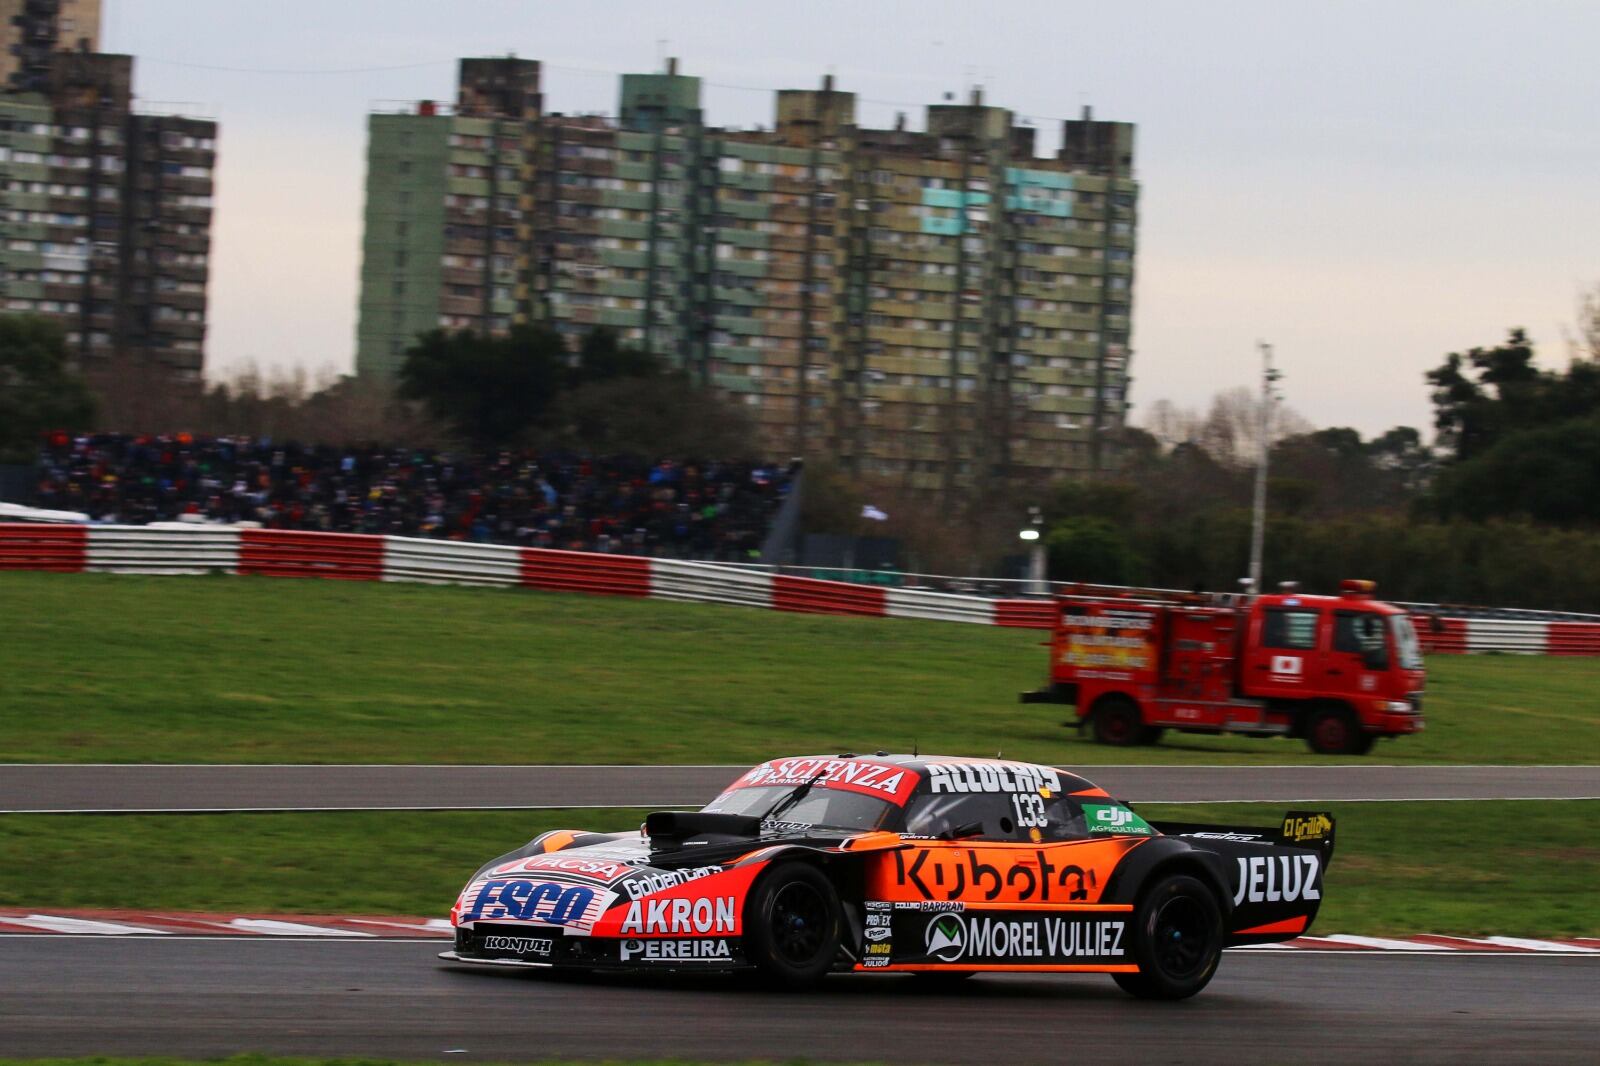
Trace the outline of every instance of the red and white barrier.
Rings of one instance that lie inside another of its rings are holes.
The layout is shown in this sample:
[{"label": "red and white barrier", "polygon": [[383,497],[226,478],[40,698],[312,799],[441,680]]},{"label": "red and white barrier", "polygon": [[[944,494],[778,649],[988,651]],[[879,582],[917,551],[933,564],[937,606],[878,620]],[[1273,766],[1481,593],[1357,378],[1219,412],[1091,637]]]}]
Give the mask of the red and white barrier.
[{"label": "red and white barrier", "polygon": [[[1055,612],[1051,600],[995,599],[917,589],[889,588],[781,574],[722,564],[397,537],[164,523],[141,526],[97,526],[0,523],[0,570],[89,571],[138,574],[229,574],[500,586],[746,606],[799,613],[907,618],[1036,629],[1049,629]],[[1510,619],[1419,618],[1420,638],[1429,653],[1498,653],[1600,656],[1600,623]]]},{"label": "red and white barrier", "polygon": [[92,526],[88,527],[84,570],[99,572],[187,575],[215,572],[237,573],[239,564],[240,529],[227,526]]}]

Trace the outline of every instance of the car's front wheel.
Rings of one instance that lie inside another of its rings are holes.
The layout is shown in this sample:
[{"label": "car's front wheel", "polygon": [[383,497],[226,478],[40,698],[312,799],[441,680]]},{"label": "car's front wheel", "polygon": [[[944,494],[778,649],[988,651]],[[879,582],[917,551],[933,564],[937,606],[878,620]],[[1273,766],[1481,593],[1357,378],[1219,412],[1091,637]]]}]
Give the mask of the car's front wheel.
[{"label": "car's front wheel", "polygon": [[1160,878],[1144,895],[1134,913],[1131,947],[1140,972],[1113,974],[1118,985],[1131,994],[1147,999],[1179,1000],[1195,995],[1209,983],[1219,963],[1223,942],[1223,926],[1221,910],[1214,892],[1200,880],[1186,874],[1173,874]]},{"label": "car's front wheel", "polygon": [[765,979],[782,987],[796,989],[812,986],[829,972],[838,954],[842,927],[842,910],[836,888],[818,868],[805,862],[786,862],[770,870],[757,885],[746,908],[744,940],[748,957]]}]

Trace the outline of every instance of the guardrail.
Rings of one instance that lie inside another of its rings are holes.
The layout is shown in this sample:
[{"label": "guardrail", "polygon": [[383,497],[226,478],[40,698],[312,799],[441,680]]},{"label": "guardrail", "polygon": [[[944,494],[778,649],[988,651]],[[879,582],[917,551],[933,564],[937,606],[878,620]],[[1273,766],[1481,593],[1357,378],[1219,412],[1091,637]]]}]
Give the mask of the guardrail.
[{"label": "guardrail", "polygon": [[[713,563],[358,534],[342,534],[183,524],[137,526],[0,523],[0,569],[168,575],[220,573],[281,577],[526,587],[547,590],[739,605],[798,613],[908,618],[1037,629],[1051,628],[1055,606],[1049,599],[1001,599],[922,589],[872,586]],[[1600,656],[1600,623],[1489,617],[1455,617],[1423,613],[1417,626],[1425,649],[1434,653],[1500,653]]]}]

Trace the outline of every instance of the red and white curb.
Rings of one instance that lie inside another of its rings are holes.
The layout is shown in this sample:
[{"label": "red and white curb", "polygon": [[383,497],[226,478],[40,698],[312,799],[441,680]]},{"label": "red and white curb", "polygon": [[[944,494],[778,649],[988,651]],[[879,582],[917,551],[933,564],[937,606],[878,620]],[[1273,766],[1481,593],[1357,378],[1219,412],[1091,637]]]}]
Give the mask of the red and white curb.
[{"label": "red and white curb", "polygon": [[[152,912],[133,910],[53,910],[47,913],[17,908],[0,908],[0,935],[132,936],[325,938],[351,940],[439,939],[453,936],[449,922],[444,919],[388,916],[227,914]],[[1505,936],[1467,937],[1424,934],[1390,938],[1340,934],[1304,936],[1287,942],[1238,948],[1242,951],[1382,953],[1600,955],[1600,938],[1536,938]]]},{"label": "red and white curb", "polygon": [[54,910],[47,913],[15,908],[0,908],[0,935],[39,934],[113,936],[232,936],[358,939],[421,939],[450,938],[453,934],[448,920],[389,916],[265,915],[234,915],[207,913],[159,913],[135,910]]}]

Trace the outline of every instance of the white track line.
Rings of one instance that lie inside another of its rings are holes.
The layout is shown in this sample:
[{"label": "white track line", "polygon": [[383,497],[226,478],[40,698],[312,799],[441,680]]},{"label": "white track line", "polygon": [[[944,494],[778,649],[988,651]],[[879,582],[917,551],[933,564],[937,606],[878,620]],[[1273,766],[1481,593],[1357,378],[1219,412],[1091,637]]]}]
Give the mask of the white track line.
[{"label": "white track line", "polygon": [[371,938],[373,934],[364,932],[265,919],[235,918],[225,924],[231,927],[251,932],[272,936],[329,937],[338,938]]},{"label": "white track line", "polygon": [[1581,953],[1591,953],[1600,954],[1600,949],[1545,940],[1520,938],[1503,936],[1491,936],[1484,939],[1490,943],[1510,947],[1522,948],[1533,951],[1546,952]]},{"label": "white track line", "polygon": [[168,935],[160,929],[108,922],[49,915],[30,914],[24,917],[0,917],[0,922],[45,930],[56,933],[105,936],[110,935],[122,936],[131,935]]},{"label": "white track line", "polygon": [[1403,951],[1408,952],[1417,951],[1440,950],[1437,945],[1419,944],[1411,941],[1342,934],[1331,934],[1314,939],[1330,942],[1386,951]]},{"label": "white track line", "polygon": [[420,924],[408,922],[386,920],[355,918],[346,920],[352,924],[375,925],[410,930],[416,932],[430,932],[453,933],[453,926],[445,919],[428,919]]}]

